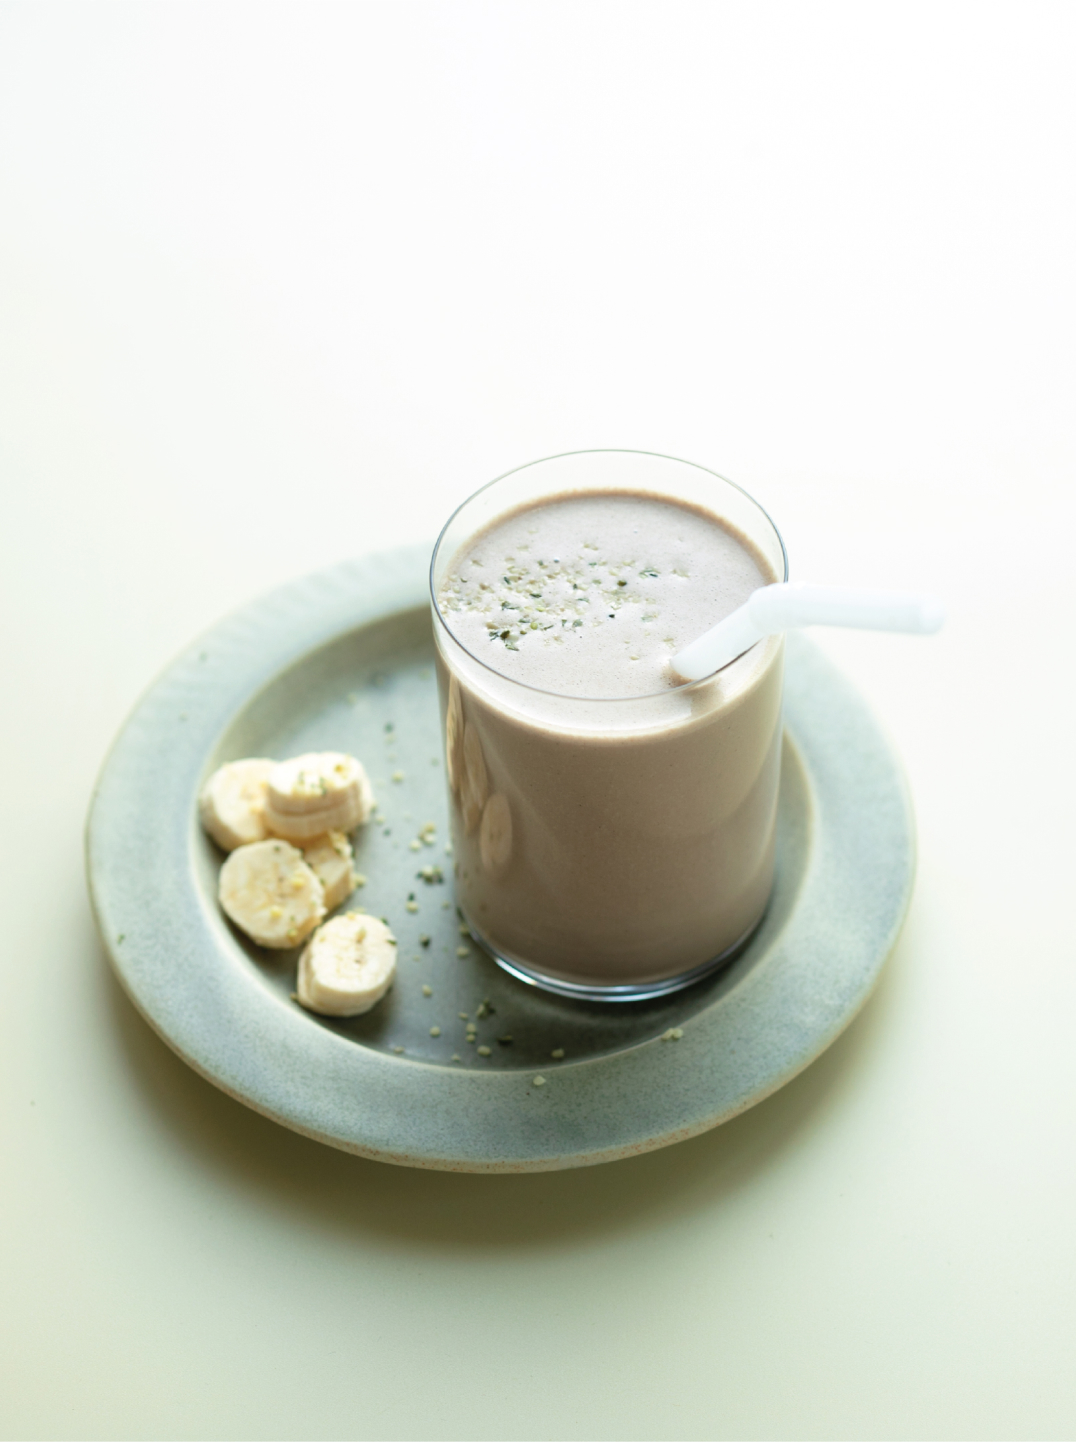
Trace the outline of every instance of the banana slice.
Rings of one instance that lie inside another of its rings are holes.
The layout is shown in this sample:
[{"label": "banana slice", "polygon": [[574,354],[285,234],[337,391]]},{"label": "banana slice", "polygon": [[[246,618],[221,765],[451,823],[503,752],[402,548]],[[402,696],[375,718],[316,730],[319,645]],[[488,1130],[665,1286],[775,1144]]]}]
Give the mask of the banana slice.
[{"label": "banana slice", "polygon": [[512,822],[510,806],[505,795],[499,792],[490,796],[483,812],[479,836],[480,853],[484,869],[493,876],[499,875],[507,867],[512,851]]},{"label": "banana slice", "polygon": [[221,906],[234,923],[257,943],[268,948],[285,949],[295,946],[305,939],[324,918],[326,911],[323,885],[297,849],[282,840],[266,840],[239,847],[231,853],[222,866],[219,879],[219,898]]},{"label": "banana slice", "polygon": [[204,829],[224,850],[232,851],[243,845],[263,840],[267,834],[265,816],[268,777],[276,763],[266,758],[248,758],[225,764],[208,778],[199,796],[199,814]]},{"label": "banana slice", "polygon": [[367,775],[358,760],[342,752],[306,753],[276,765],[269,775],[265,822],[269,831],[291,841],[304,842],[331,830],[349,832],[366,821],[374,805],[374,798]]},{"label": "banana slice", "polygon": [[479,824],[489,792],[488,775],[480,740],[474,727],[469,723],[465,726],[463,738],[463,773],[460,797],[465,833],[470,835]]},{"label": "banana slice", "polygon": [[303,845],[303,858],[321,882],[324,890],[325,908],[330,911],[342,903],[355,889],[356,881],[353,865],[353,850],[345,832],[334,830]]},{"label": "banana slice", "polygon": [[309,1010],[329,1016],[355,1016],[369,1011],[389,990],[395,975],[397,946],[389,928],[376,918],[358,913],[348,913],[331,920],[321,926],[301,954],[298,970],[297,996],[300,1003]]}]

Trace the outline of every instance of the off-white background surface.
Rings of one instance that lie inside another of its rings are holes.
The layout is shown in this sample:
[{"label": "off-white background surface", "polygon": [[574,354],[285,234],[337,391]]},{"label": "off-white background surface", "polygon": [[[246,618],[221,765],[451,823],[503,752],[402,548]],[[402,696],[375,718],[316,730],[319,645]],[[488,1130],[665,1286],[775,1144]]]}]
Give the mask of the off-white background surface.
[{"label": "off-white background surface", "polygon": [[[1074,152],[1073,5],[542,4],[6,5],[0,8],[2,799],[0,1426],[5,1436],[327,1438],[1071,1437],[1076,1429],[1074,1370],[1076,963],[1073,929]],[[921,823],[921,877],[905,934],[871,1007],[829,1054],[786,1090],[720,1131],[658,1154],[588,1172],[479,1179],[394,1170],[327,1151],[248,1112],[191,1074],[139,1021],[109,976],[83,893],[80,833],[94,774],[139,692],[193,634],[268,586],[347,556],[428,536],[459,497],[515,463],[589,444],[655,448],[710,464],[755,491],[784,528],[796,580],[927,586],[949,597],[952,623],[935,641],[830,635],[825,643],[874,703],[906,760]]]}]

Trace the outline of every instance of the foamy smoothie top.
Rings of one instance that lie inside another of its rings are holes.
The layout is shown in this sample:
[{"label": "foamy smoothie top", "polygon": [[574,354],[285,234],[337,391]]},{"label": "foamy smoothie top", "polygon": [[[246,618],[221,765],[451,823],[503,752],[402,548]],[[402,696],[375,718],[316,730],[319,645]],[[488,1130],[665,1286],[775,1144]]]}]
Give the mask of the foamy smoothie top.
[{"label": "foamy smoothie top", "polygon": [[742,536],[712,514],[689,505],[637,492],[606,492],[599,495],[561,495],[517,509],[478,534],[453,557],[438,591],[438,604],[448,629],[466,649],[507,678],[563,695],[615,698],[648,695],[676,685],[667,663],[673,654],[740,606],[754,590],[775,580],[762,557]]}]

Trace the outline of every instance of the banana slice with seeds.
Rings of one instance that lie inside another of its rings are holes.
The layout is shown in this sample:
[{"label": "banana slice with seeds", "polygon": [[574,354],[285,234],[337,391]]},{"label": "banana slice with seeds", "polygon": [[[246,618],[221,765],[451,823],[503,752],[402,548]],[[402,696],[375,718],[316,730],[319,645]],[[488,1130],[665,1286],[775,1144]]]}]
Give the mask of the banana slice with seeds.
[{"label": "banana slice with seeds", "polygon": [[357,759],[343,752],[306,753],[279,764],[269,774],[266,810],[266,824],[269,831],[290,841],[305,842],[331,830],[350,832],[366,821],[374,805],[373,793],[365,770]]},{"label": "banana slice with seeds", "polygon": [[224,850],[232,851],[241,846],[265,839],[267,833],[265,815],[268,778],[276,763],[267,758],[247,758],[228,763],[219,768],[208,778],[199,796],[199,814],[204,829]]},{"label": "banana slice with seeds", "polygon": [[334,830],[303,845],[303,858],[321,882],[324,889],[324,900],[327,911],[333,910],[351,895],[357,883],[353,865],[354,856],[350,842],[344,832]]},{"label": "banana slice with seeds", "polygon": [[257,943],[268,948],[283,949],[295,946],[305,939],[324,918],[326,911],[323,885],[296,848],[281,840],[266,840],[239,847],[230,854],[221,868],[218,893],[221,906],[234,923]]},{"label": "banana slice with seeds", "polygon": [[301,954],[298,970],[297,995],[299,1002],[309,1010],[328,1016],[356,1016],[369,1011],[388,991],[395,976],[397,945],[387,925],[370,915],[349,913],[328,921],[318,930]]}]

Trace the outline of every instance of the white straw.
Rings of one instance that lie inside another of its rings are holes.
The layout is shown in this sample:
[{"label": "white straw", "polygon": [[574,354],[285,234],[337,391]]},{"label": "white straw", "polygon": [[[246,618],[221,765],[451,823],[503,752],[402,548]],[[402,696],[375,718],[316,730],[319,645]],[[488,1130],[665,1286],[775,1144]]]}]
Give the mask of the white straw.
[{"label": "white straw", "polygon": [[944,609],[940,602],[930,597],[909,593],[778,583],[755,590],[744,605],[672,658],[672,669],[687,680],[698,680],[713,674],[768,635],[812,625],[823,625],[922,634],[938,632],[944,622]]}]

